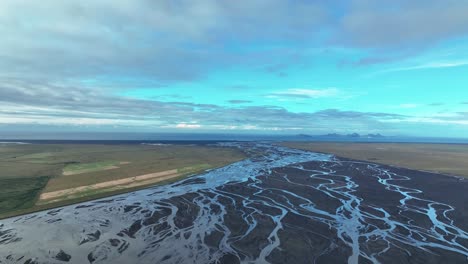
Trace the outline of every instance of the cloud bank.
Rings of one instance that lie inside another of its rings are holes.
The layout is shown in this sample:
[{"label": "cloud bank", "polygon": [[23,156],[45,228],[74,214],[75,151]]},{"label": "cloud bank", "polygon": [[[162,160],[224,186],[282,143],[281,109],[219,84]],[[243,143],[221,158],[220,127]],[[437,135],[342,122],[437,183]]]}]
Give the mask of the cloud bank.
[{"label": "cloud bank", "polygon": [[[218,103],[208,104],[198,103],[189,96],[170,90],[173,84],[195,83],[206,79],[221,69],[230,69],[238,67],[294,80],[287,72],[290,68],[302,66],[311,59],[306,54],[326,51],[325,47],[347,50],[356,49],[364,54],[356,64],[367,65],[386,63],[401,59],[441,43],[464,37],[468,34],[468,0],[391,1],[384,4],[380,1],[354,0],[346,2],[313,0],[309,1],[261,0],[242,1],[220,0],[195,1],[187,0],[135,1],[131,0],[35,1],[4,0],[0,4],[0,123],[6,125],[34,124],[53,126],[133,127],[140,129],[266,130],[287,131],[297,130],[314,131],[395,131],[396,124],[411,123],[435,123],[466,124],[466,115],[459,113],[451,119],[434,118],[421,115],[405,115],[385,112],[351,111],[336,106],[306,111],[294,111],[279,104],[270,105],[256,98],[234,96],[220,98]],[[279,90],[273,87],[261,95],[292,100],[315,100],[336,98],[343,94],[338,88],[312,89],[314,88],[294,88]],[[123,96],[121,92],[138,88],[168,89],[166,98],[138,98]],[[256,89],[255,82],[239,78],[221,88],[221,92],[236,93]],[[447,68],[467,65],[461,59],[456,65],[449,62],[438,62],[393,70],[404,71],[423,68]]]}]

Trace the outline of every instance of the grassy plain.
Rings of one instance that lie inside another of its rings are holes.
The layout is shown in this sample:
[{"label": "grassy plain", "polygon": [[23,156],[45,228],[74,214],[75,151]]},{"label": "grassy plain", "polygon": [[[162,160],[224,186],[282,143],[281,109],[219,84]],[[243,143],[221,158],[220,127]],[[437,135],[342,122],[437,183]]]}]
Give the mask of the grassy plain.
[{"label": "grassy plain", "polygon": [[411,143],[355,143],[313,142],[285,142],[281,144],[288,147],[326,153],[330,153],[342,157],[373,162],[407,168],[460,176],[468,177],[468,145],[460,144],[433,144]]},{"label": "grassy plain", "polygon": [[[27,212],[44,209],[130,191],[156,184],[165,183],[176,180],[188,175],[201,172],[207,169],[218,167],[243,159],[245,155],[236,149],[196,145],[165,145],[161,146],[141,145],[108,145],[86,144],[38,144],[22,145],[0,144],[0,218]],[[42,194],[55,193],[64,190],[75,190],[68,195],[65,191],[63,196],[58,197],[54,196],[53,200],[39,200]],[[146,178],[141,176],[158,174],[158,172],[173,171],[174,173],[160,177]]]},{"label": "grassy plain", "polygon": [[11,211],[26,209],[34,206],[36,198],[47,183],[49,177],[34,177],[30,178],[10,178],[12,179],[5,178],[0,180],[0,190],[0,215],[7,213]]},{"label": "grassy plain", "polygon": [[110,161],[99,161],[101,162],[80,163],[76,163],[67,165],[63,170],[63,175],[72,175],[86,173],[90,172],[106,170],[118,168],[120,168],[116,166],[121,163],[125,163],[126,162]]}]

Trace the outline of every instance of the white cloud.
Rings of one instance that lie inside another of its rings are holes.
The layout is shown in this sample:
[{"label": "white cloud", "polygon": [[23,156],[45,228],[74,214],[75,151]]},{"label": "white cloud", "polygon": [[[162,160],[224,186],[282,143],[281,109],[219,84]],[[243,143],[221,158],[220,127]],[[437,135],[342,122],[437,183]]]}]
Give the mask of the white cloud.
[{"label": "white cloud", "polygon": [[340,91],[336,88],[317,89],[297,88],[292,88],[287,90],[275,92],[268,95],[266,96],[275,98],[282,97],[291,97],[308,99],[309,98],[315,99],[318,98],[331,97],[335,97],[339,95]]},{"label": "white cloud", "polygon": [[429,117],[407,117],[409,118],[399,119],[394,119],[380,120],[381,122],[388,123],[408,123],[427,124],[448,125],[468,125],[468,120],[459,118],[460,119],[448,119]]},{"label": "white cloud", "polygon": [[427,69],[433,69],[448,68],[466,66],[468,65],[468,61],[439,61],[437,62],[432,62],[421,64],[405,67],[394,68],[385,70],[380,72],[381,73],[391,72],[406,71],[418,70]]},{"label": "white cloud", "polygon": [[0,114],[0,124],[13,124],[18,125],[22,124],[35,125],[44,125],[67,126],[107,126],[112,125],[137,127],[142,126],[146,126],[150,125],[149,122],[142,121],[138,120],[124,120],[120,119],[98,118],[74,118],[56,117],[52,118],[46,115],[30,115],[16,116],[6,115]]},{"label": "white cloud", "polygon": [[176,125],[176,128],[187,129],[192,129],[201,128],[201,125],[197,124],[196,124],[180,123]]}]

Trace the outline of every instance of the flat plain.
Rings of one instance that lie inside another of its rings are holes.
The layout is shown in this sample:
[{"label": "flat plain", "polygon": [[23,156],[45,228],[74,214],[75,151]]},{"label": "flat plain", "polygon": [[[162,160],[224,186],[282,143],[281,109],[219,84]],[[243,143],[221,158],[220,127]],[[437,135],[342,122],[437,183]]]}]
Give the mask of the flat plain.
[{"label": "flat plain", "polygon": [[244,158],[244,154],[240,150],[203,145],[114,145],[92,144],[27,144],[23,145],[7,144],[0,144],[0,218],[64,205],[131,191],[158,184],[174,181],[192,174],[199,173],[208,169],[226,165]]},{"label": "flat plain", "polygon": [[[467,199],[468,179],[360,161],[323,154],[277,146],[266,142],[234,142],[228,145],[242,149],[248,158],[237,163],[173,183],[133,192],[0,221],[0,262],[43,263],[182,263],[317,263],[382,263],[413,264],[468,263],[468,203]],[[159,175],[179,172],[173,170]]]},{"label": "flat plain", "polygon": [[315,142],[283,142],[282,145],[289,147],[300,149],[333,154],[337,156],[353,159],[412,169],[435,172],[437,173],[468,177],[468,145],[462,144],[439,144],[405,143],[371,143]]}]

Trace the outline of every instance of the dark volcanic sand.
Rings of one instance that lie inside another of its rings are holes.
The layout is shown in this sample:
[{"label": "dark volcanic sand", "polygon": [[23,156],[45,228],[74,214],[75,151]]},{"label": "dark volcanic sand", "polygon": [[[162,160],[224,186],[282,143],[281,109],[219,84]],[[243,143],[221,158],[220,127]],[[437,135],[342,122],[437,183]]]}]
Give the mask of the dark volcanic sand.
[{"label": "dark volcanic sand", "polygon": [[238,145],[249,153],[262,155],[167,186],[161,186],[128,194],[0,221],[0,263],[269,263],[468,263],[468,182],[458,178],[343,159],[337,159],[331,156],[264,144],[244,143],[228,143]]}]

